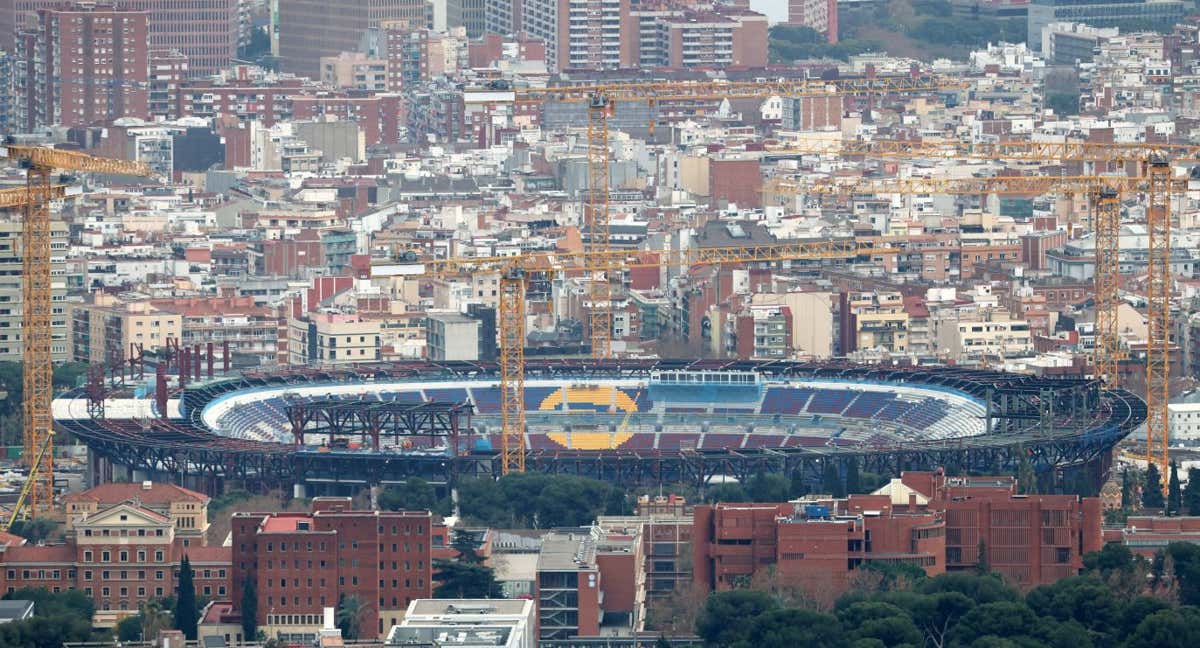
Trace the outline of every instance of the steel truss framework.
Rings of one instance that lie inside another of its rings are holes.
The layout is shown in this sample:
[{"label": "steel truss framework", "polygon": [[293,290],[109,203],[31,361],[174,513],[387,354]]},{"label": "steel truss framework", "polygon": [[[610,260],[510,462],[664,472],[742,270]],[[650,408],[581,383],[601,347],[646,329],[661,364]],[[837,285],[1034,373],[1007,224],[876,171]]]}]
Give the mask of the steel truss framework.
[{"label": "steel truss framework", "polygon": [[324,436],[329,443],[336,438],[357,437],[377,452],[381,449],[381,438],[400,439],[413,436],[450,437],[454,448],[460,430],[469,426],[469,418],[474,406],[466,404],[431,402],[419,403],[367,400],[322,399],[317,401],[294,402],[286,406],[285,411],[296,445],[304,446],[307,438]]},{"label": "steel truss framework", "polygon": [[[526,372],[539,377],[648,377],[652,371],[675,369],[755,370],[769,377],[824,378],[886,382],[953,389],[979,399],[986,404],[986,434],[946,440],[920,440],[892,446],[660,451],[533,451],[524,453],[525,469],[554,474],[577,474],[630,485],[685,483],[701,486],[716,474],[747,478],[760,471],[795,475],[818,484],[826,464],[832,462],[842,470],[854,460],[864,470],[892,476],[902,470],[943,466],[952,471],[1011,471],[1023,457],[1041,474],[1069,468],[1086,471],[1097,488],[1107,473],[1112,447],[1146,420],[1146,405],[1134,395],[1090,379],[1055,379],[949,368],[920,369],[780,362],[666,361],[530,361]],[[307,482],[374,484],[416,477],[449,482],[461,476],[494,477],[503,473],[504,456],[494,451],[447,455],[301,451],[289,444],[248,441],[215,435],[200,425],[200,409],[219,394],[255,387],[323,382],[495,376],[495,366],[472,363],[417,363],[366,367],[333,372],[313,371],[249,376],[186,391],[184,395],[184,420],[94,420],[62,421],[59,426],[86,442],[96,456],[114,464],[173,478],[194,477],[215,489],[229,479],[253,488],[276,488]],[[426,429],[409,428],[416,434],[430,434]],[[355,425],[359,413],[346,414]]]}]

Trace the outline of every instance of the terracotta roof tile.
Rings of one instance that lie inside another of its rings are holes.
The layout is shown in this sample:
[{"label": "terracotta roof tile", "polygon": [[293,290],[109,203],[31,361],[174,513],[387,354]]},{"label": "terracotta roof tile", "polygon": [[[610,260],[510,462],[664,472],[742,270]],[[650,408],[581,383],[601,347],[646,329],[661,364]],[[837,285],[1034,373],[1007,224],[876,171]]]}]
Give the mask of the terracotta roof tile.
[{"label": "terracotta roof tile", "polygon": [[100,485],[82,492],[67,495],[63,499],[67,502],[79,502],[92,501],[102,504],[113,505],[129,500],[136,499],[145,504],[167,504],[174,501],[191,500],[198,502],[207,502],[210,498],[203,494],[173,484],[153,483],[148,490],[140,483],[110,483]]}]

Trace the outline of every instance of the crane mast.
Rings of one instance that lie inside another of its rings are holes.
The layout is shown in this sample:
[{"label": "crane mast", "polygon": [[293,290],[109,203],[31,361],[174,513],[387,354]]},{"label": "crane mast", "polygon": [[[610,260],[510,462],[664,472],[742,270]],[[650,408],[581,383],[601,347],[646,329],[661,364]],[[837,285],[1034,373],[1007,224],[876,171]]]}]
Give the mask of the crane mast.
[{"label": "crane mast", "polygon": [[23,359],[23,458],[30,469],[28,502],[32,514],[36,515],[53,507],[53,423],[51,413],[53,390],[53,302],[51,242],[51,202],[65,194],[64,188],[51,182],[55,168],[72,171],[149,177],[153,173],[144,163],[100,158],[77,152],[40,147],[7,145],[0,148],[0,157],[15,160],[26,169],[26,184],[23,197],[8,190],[0,201],[0,206],[24,206],[25,216],[22,228],[22,326],[21,332]]}]

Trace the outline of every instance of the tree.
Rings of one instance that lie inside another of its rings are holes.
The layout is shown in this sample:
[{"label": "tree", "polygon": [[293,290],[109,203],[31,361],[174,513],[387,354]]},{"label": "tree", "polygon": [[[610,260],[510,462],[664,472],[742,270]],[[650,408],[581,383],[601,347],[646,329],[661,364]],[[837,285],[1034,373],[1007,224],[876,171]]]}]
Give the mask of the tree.
[{"label": "tree", "polygon": [[495,579],[494,571],[489,567],[483,565],[442,559],[434,560],[435,577],[438,583],[433,592],[435,598],[469,599],[474,598],[502,598],[501,586]]},{"label": "tree", "polygon": [[95,613],[95,606],[92,598],[80,590],[73,589],[63,592],[56,593],[44,588],[35,588],[30,587],[15,590],[4,595],[4,600],[29,600],[34,602],[35,610],[39,615],[56,616],[60,615],[77,617],[90,620]]},{"label": "tree", "polygon": [[477,549],[478,545],[478,537],[473,533],[460,529],[453,532],[451,547],[457,552],[458,560],[470,564],[481,564],[484,560],[478,553]]},{"label": "tree", "polygon": [[137,618],[141,620],[140,635],[143,640],[154,640],[162,630],[170,628],[173,620],[170,612],[162,599],[152,599],[141,604]]},{"label": "tree", "polygon": [[655,648],[672,648],[670,643],[663,634],[660,634],[655,643]]},{"label": "tree", "polygon": [[1182,495],[1177,463],[1174,461],[1171,462],[1168,484],[1168,490],[1166,506],[1166,512],[1170,515],[1177,515],[1182,509]]},{"label": "tree", "polygon": [[248,640],[257,636],[257,617],[258,599],[255,579],[248,575],[243,582],[243,587],[240,610],[241,614],[241,625],[243,632],[242,636]]},{"label": "tree", "polygon": [[748,482],[745,489],[748,499],[753,502],[786,502],[789,498],[790,485],[787,479],[779,475],[769,474],[759,469]]},{"label": "tree", "polygon": [[696,625],[696,633],[710,646],[730,646],[740,639],[748,636],[761,614],[778,609],[778,605],[774,598],[765,592],[739,589],[729,591],[715,592],[708,597]]},{"label": "tree", "polygon": [[126,617],[117,623],[115,628],[116,632],[116,638],[120,641],[140,641],[142,638],[143,619],[140,613],[136,615]]},{"label": "tree", "polygon": [[380,509],[396,511],[403,510],[428,510],[444,516],[451,513],[452,506],[448,498],[439,498],[436,489],[426,481],[417,477],[412,477],[402,484],[385,488],[380,491],[377,497],[377,502]]},{"label": "tree", "polygon": [[58,523],[50,519],[42,517],[32,519],[15,521],[9,529],[9,532],[24,538],[34,545],[43,542],[58,530]]},{"label": "tree", "polygon": [[976,572],[981,575],[987,575],[990,571],[990,567],[988,557],[987,548],[985,540],[981,538],[978,543],[978,561],[976,567]]},{"label": "tree", "polygon": [[808,494],[808,488],[804,481],[803,472],[799,469],[795,469],[790,476],[790,482],[789,493],[792,498],[798,498]]},{"label": "tree", "polygon": [[88,368],[88,363],[84,362],[67,362],[55,366],[53,369],[52,382],[53,386],[56,390],[69,389],[80,386],[82,379],[86,376]]},{"label": "tree", "polygon": [[1131,468],[1127,468],[1122,474],[1121,499],[1121,509],[1126,511],[1134,509],[1134,498],[1133,494],[1134,488],[1134,480]]},{"label": "tree", "polygon": [[1020,494],[1032,494],[1037,492],[1037,477],[1031,462],[1026,454],[1022,453],[1018,466],[1017,483]]},{"label": "tree", "polygon": [[175,628],[181,631],[188,640],[195,640],[197,635],[198,612],[196,602],[196,596],[194,582],[194,574],[188,558],[185,554],[181,561],[174,616]]},{"label": "tree", "polygon": [[709,503],[730,502],[746,502],[750,501],[749,497],[745,490],[741,484],[730,482],[732,483],[722,483],[714,485],[706,489],[704,500]]},{"label": "tree", "polygon": [[1142,495],[1142,507],[1152,509],[1159,509],[1163,508],[1165,503],[1162,491],[1161,477],[1157,465],[1150,463],[1145,474],[1145,482]]},{"label": "tree", "polygon": [[862,482],[860,474],[858,459],[853,457],[847,462],[846,475],[846,494],[853,494],[862,492]]},{"label": "tree", "polygon": [[1183,493],[1183,503],[1188,515],[1193,516],[1200,515],[1200,468],[1193,467],[1188,469],[1188,481]]},{"label": "tree", "polygon": [[360,637],[362,617],[366,608],[357,595],[341,596],[337,607],[335,617],[337,626],[341,632],[344,639],[356,639]]},{"label": "tree", "polygon": [[613,485],[609,490],[605,505],[604,514],[611,516],[628,516],[634,514],[634,508],[627,492],[618,485]]},{"label": "tree", "polygon": [[35,616],[29,619],[0,624],[0,646],[20,646],[24,648],[60,648],[64,643],[100,640],[103,636],[93,633],[92,626],[92,616],[94,612],[94,604],[90,597],[80,590],[71,590],[56,593],[44,588],[25,588],[4,594],[4,600],[31,600],[34,604]]},{"label": "tree", "polygon": [[824,465],[822,479],[822,485],[823,491],[836,497],[845,497],[844,486],[842,482],[836,465],[832,460],[827,459],[823,461]]},{"label": "tree", "polygon": [[1140,622],[1125,644],[1127,648],[1190,648],[1200,644],[1200,612],[1193,608],[1186,607],[1178,609],[1164,609],[1149,615]]}]

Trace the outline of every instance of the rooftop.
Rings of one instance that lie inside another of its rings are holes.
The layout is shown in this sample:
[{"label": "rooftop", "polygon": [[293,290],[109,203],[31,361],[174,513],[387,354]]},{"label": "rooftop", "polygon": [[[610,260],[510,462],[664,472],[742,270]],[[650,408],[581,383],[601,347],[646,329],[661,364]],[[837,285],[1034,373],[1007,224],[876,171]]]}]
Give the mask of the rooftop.
[{"label": "rooftop", "polygon": [[174,502],[187,501],[206,503],[210,500],[208,496],[173,484],[149,482],[140,482],[136,483],[113,483],[103,484],[81,492],[65,495],[64,502],[94,502],[104,505],[111,505],[135,499],[144,505],[169,504]]},{"label": "rooftop", "polygon": [[557,529],[544,536],[538,562],[538,571],[575,571],[595,568],[596,538],[591,527],[580,527],[579,528]]}]

